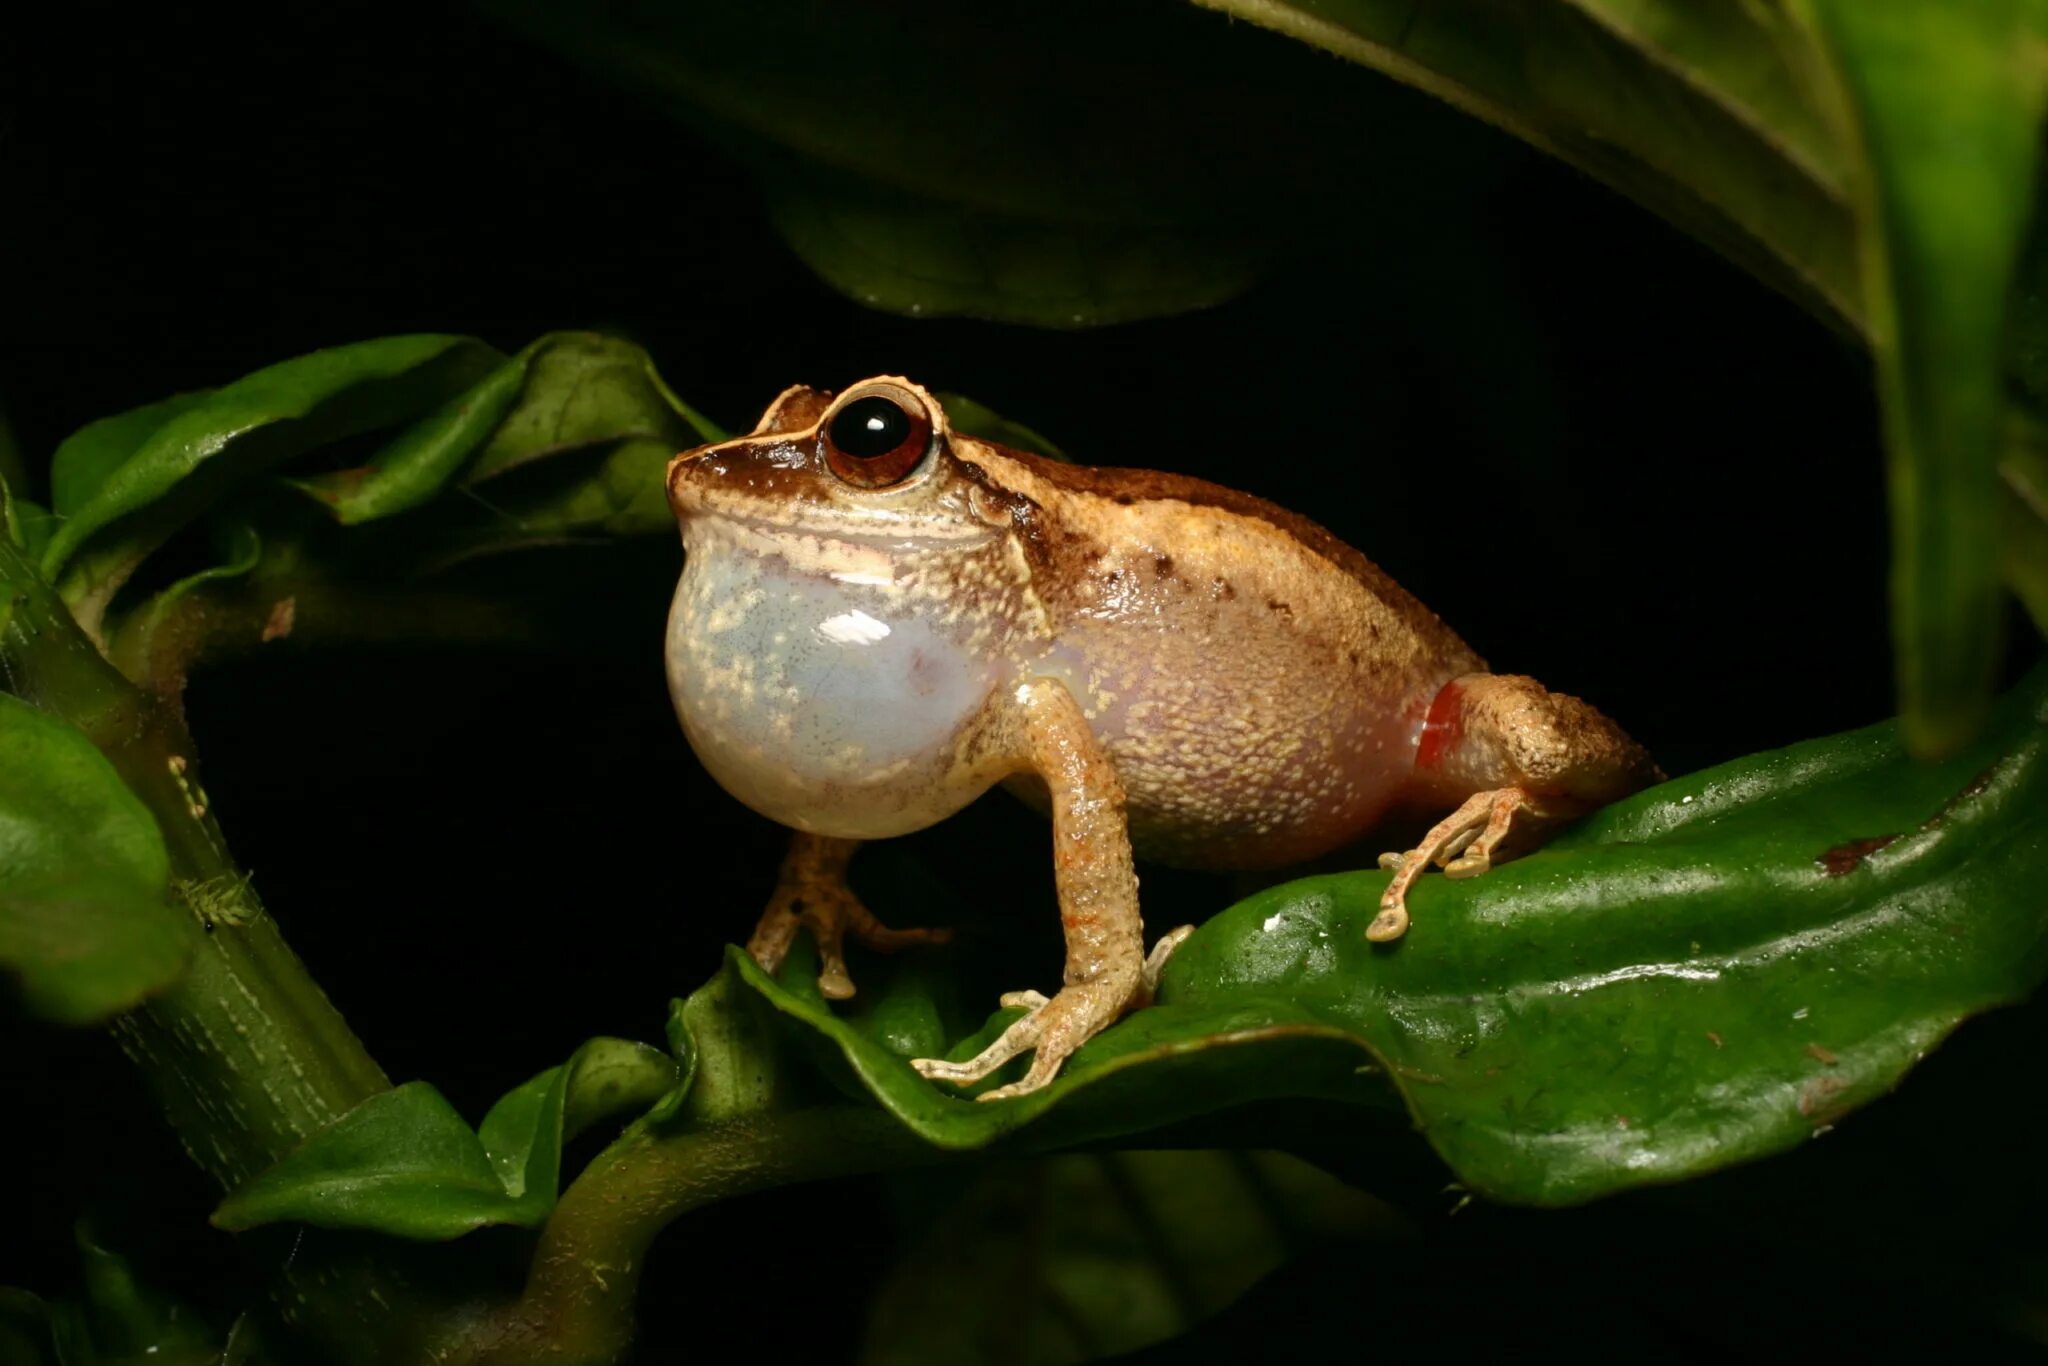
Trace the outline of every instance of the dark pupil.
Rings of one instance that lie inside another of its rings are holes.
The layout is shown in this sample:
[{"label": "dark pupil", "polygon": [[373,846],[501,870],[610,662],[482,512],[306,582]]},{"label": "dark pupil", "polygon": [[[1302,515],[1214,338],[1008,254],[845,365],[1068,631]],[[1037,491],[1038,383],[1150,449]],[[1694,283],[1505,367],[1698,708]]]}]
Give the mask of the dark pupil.
[{"label": "dark pupil", "polygon": [[857,400],[847,405],[833,420],[829,432],[834,446],[847,455],[865,459],[882,456],[896,449],[910,433],[911,419],[897,404],[884,397],[876,396]]}]

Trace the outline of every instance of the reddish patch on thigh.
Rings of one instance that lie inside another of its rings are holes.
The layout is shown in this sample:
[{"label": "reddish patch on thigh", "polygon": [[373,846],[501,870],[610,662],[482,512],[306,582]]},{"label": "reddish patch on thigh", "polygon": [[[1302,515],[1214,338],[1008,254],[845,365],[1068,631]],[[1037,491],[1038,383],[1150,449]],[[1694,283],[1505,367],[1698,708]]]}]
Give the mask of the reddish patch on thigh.
[{"label": "reddish patch on thigh", "polygon": [[1420,734],[1414,765],[1417,771],[1426,771],[1437,766],[1462,742],[1464,735],[1463,690],[1459,683],[1452,681],[1443,686],[1432,701]]}]

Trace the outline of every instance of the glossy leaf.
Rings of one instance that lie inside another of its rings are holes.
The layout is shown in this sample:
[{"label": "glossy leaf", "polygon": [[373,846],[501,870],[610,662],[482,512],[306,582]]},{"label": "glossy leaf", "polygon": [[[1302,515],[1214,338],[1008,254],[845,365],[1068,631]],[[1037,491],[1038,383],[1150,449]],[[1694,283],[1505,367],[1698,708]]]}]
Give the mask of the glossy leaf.
[{"label": "glossy leaf", "polygon": [[[428,583],[434,571],[460,559],[514,548],[673,530],[660,472],[677,450],[724,434],[667,389],[641,347],[599,334],[568,332],[541,337],[509,360],[476,342],[450,337],[389,337],[295,358],[215,390],[185,395],[87,426],[59,449],[54,479],[64,515],[55,519],[17,497],[7,505],[7,535],[61,573],[72,611],[130,678],[173,692],[196,659],[305,631],[322,638],[388,638],[417,632],[444,641],[515,636],[535,630],[530,614]],[[197,521],[186,537],[210,536],[220,563],[110,608],[113,595],[165,538]],[[302,505],[276,493],[280,487],[307,495]]]},{"label": "glossy leaf", "polygon": [[91,440],[74,447],[62,523],[44,553],[42,572],[59,586],[83,624],[94,630],[112,595],[149,552],[224,496],[237,482],[312,447],[395,424],[420,408],[462,391],[495,363],[496,353],[469,338],[424,335],[388,338],[320,351],[271,366],[180,407],[181,399],[154,407],[165,415],[126,457],[114,464],[110,453],[147,420],[115,419]]},{"label": "glossy leaf", "polygon": [[52,457],[50,472],[50,500],[54,512],[67,518],[80,510],[111,477],[163,424],[210,398],[212,390],[203,390],[174,396],[89,423],[62,442]]},{"label": "glossy leaf", "polygon": [[[421,418],[363,467],[291,481],[326,504],[343,524],[366,522],[416,508],[457,485],[472,486],[521,466],[566,452],[597,446],[634,448],[619,481],[650,485],[660,494],[659,466],[683,446],[723,434],[663,390],[643,350],[625,341],[592,333],[555,333],[536,341],[470,388]],[[622,514],[630,523],[646,499],[637,488],[614,495],[620,510],[571,517],[578,528],[605,527]]]},{"label": "glossy leaf", "polygon": [[1193,1150],[1071,1155],[918,1176],[906,1201],[936,1207],[934,1219],[879,1285],[859,1358],[864,1366],[1059,1366],[1126,1352],[1175,1336],[1221,1309],[1311,1241],[1391,1231],[1395,1218],[1384,1206],[1304,1162],[1274,1153]]},{"label": "glossy leaf", "polygon": [[168,859],[156,823],[86,736],[10,695],[0,694],[0,969],[16,980],[21,1000],[31,1012],[59,1023],[79,1025],[101,1021],[177,981],[190,957],[195,932],[190,919],[170,902]]},{"label": "glossy leaf", "polygon": [[1997,669],[2001,602],[1997,558],[1997,462],[2002,437],[2008,293],[2032,210],[2044,101],[2048,101],[2048,5],[2032,0],[1958,6],[1934,3],[1870,5],[1848,0],[1808,0],[1813,22],[1824,37],[1862,156],[1856,188],[1866,317],[1877,363],[1889,458],[1894,554],[1892,594],[1903,723],[1913,748],[1933,755],[1952,749],[1977,727]]},{"label": "glossy leaf", "polygon": [[230,1193],[213,1215],[215,1225],[235,1232],[282,1221],[373,1231],[416,1240],[445,1240],[492,1223],[536,1227],[553,1207],[558,1188],[562,1147],[582,1127],[621,1114],[645,1109],[676,1084],[676,1067],[661,1051],[630,1041],[601,1038],[588,1041],[568,1062],[541,1073],[500,1100],[473,1131],[438,1091],[426,1082],[409,1082],[368,1099],[311,1137],[280,1161]]},{"label": "glossy leaf", "polygon": [[[1013,1134],[1033,1146],[1134,1133],[1203,1111],[1290,1095],[1405,1109],[1464,1183],[1499,1200],[1562,1205],[1645,1183],[1675,1180],[1798,1145],[1885,1092],[1964,1017],[2025,995],[2048,965],[2048,669],[2001,703],[1992,733],[1940,765],[1912,761],[1892,724],[1766,753],[1676,780],[1603,811],[1542,850],[1469,881],[1428,878],[1412,897],[1415,928],[1390,950],[1364,940],[1385,873],[1306,878],[1249,898],[1203,925],[1169,964],[1158,1005],[1132,1015],[1084,1047],[1053,1086],[1027,1097],[980,1105],[919,1079],[902,1058],[817,997],[808,954],[795,954],[774,982],[735,949],[727,968],[786,1016],[833,1043],[852,1080],[916,1133],[946,1148],[976,1148]],[[968,1057],[1014,1014],[1004,1011],[948,1055]]]}]

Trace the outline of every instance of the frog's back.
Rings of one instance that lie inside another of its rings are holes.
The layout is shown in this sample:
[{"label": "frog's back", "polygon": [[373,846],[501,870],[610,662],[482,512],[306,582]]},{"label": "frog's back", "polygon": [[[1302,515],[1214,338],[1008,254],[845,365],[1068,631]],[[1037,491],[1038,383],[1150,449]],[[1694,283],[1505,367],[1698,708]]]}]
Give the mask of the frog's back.
[{"label": "frog's back", "polygon": [[1184,475],[1066,465],[998,448],[982,447],[997,485],[1027,494],[1033,506],[1017,519],[1051,625],[1052,645],[1034,666],[1065,678],[1109,749],[1127,790],[1134,841],[1151,856],[1194,865],[1247,866],[1296,862],[1347,842],[1377,821],[1407,779],[1427,706],[1446,680],[1486,667],[1450,628],[1362,554],[1310,520],[1254,496]]}]

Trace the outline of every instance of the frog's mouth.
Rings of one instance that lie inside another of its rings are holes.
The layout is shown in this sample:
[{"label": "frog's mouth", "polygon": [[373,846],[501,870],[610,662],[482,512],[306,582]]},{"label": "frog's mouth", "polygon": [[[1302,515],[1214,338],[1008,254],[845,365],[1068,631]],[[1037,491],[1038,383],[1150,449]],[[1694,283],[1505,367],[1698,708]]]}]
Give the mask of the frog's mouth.
[{"label": "frog's mouth", "polygon": [[682,525],[686,545],[718,526],[747,538],[758,552],[766,541],[813,540],[905,553],[963,547],[984,542],[993,534],[990,526],[963,518],[922,498],[846,489],[812,471],[761,464],[737,469],[706,460],[721,450],[714,446],[681,455],[670,466],[667,483],[669,503]]},{"label": "frog's mouth", "polygon": [[931,519],[908,519],[879,527],[868,517],[836,518],[811,509],[796,517],[779,508],[735,506],[722,500],[707,501],[703,506],[679,510],[685,547],[729,542],[757,553],[773,553],[784,544],[840,545],[896,554],[956,550],[982,544],[994,537],[990,529]]}]

